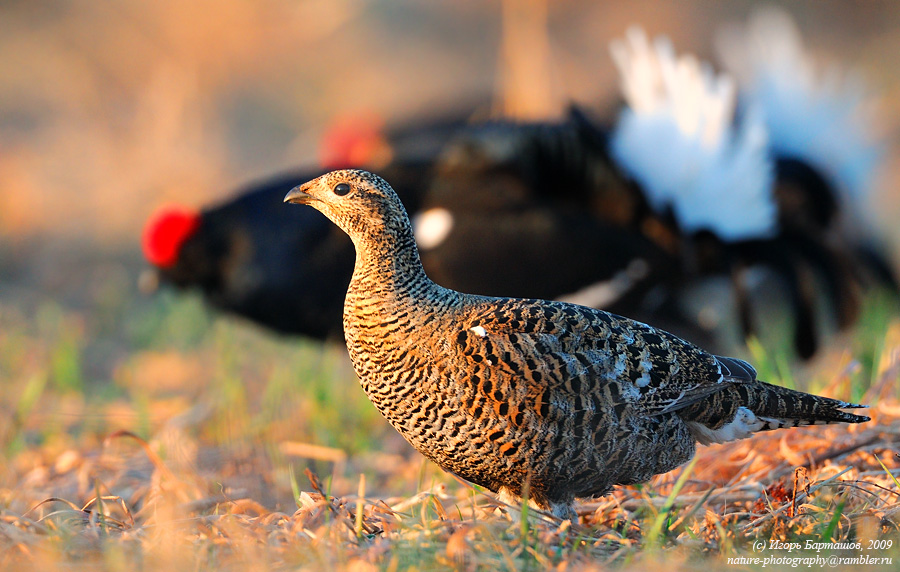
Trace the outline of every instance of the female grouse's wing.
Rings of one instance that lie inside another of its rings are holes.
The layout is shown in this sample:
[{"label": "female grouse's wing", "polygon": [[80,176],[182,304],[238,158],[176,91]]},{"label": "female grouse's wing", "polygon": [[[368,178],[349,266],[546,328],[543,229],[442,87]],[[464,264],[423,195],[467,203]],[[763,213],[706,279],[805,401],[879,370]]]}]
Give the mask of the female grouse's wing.
[{"label": "female grouse's wing", "polygon": [[450,344],[455,344],[461,372],[468,372],[475,381],[466,386],[471,391],[485,393],[496,401],[520,401],[516,408],[530,408],[540,413],[555,409],[577,411],[584,409],[632,408],[635,414],[647,416],[677,411],[722,390],[727,384],[755,381],[753,368],[740,360],[716,357],[662,330],[602,311],[570,304],[532,300],[508,300],[498,304],[495,300],[459,320],[460,327]]}]

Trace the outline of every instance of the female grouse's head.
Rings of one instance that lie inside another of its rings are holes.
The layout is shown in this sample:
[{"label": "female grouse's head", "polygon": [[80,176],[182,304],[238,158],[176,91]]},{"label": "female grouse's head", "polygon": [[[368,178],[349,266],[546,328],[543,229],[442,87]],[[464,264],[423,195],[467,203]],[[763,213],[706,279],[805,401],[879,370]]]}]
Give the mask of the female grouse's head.
[{"label": "female grouse's head", "polygon": [[350,236],[355,241],[383,234],[400,234],[411,231],[407,214],[399,198],[389,184],[376,175],[362,170],[349,169],[330,172],[291,190],[284,198],[285,202],[310,205],[324,214]]}]

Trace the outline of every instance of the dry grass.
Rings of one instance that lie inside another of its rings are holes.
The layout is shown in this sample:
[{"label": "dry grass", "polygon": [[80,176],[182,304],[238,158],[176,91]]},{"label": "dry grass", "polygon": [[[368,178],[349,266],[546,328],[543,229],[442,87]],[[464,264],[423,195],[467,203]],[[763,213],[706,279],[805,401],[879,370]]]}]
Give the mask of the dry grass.
[{"label": "dry grass", "polygon": [[[666,475],[645,486],[618,489],[612,496],[580,505],[581,523],[573,525],[532,513],[527,526],[511,523],[506,513],[513,510],[468,486],[435,485],[411,497],[367,497],[362,487],[358,494],[328,495],[315,480],[306,481],[297,496],[297,510],[273,510],[250,498],[246,491],[219,487],[217,479],[194,471],[173,471],[140,439],[132,450],[109,451],[112,442],[132,436],[118,433],[100,450],[61,455],[53,465],[33,468],[16,491],[2,490],[5,506],[0,521],[4,565],[49,567],[64,564],[126,570],[135,562],[174,570],[323,568],[407,570],[413,567],[451,566],[464,568],[545,569],[565,564],[570,570],[599,563],[631,563],[655,557],[648,549],[648,530],[665,502],[675,475]],[[838,427],[756,437],[752,442],[701,450],[695,470],[673,505],[657,542],[667,547],[666,561],[683,562],[704,558],[721,564],[728,555],[747,552],[753,541],[820,539],[847,540],[891,539],[898,543],[900,496],[895,479],[900,470],[896,449],[900,438],[900,406],[895,401],[875,407],[872,427],[848,430]],[[47,497],[25,511],[16,508],[40,490],[81,490],[67,499]],[[877,555],[897,554],[897,550],[878,550]]]},{"label": "dry grass", "polygon": [[[663,559],[667,566],[726,565],[728,556],[751,553],[754,541],[859,540],[891,539],[894,549],[840,552],[897,557],[900,540],[900,402],[897,398],[900,367],[900,323],[888,329],[864,402],[873,404],[871,423],[773,432],[728,445],[700,448],[696,464],[579,505],[580,523],[561,523],[530,508],[525,519],[481,490],[450,478],[406,448],[380,419],[359,411],[368,407],[339,349],[274,341],[254,331],[217,321],[195,346],[179,350],[141,352],[119,374],[134,382],[132,397],[85,397],[90,391],[61,387],[52,380],[67,370],[62,364],[44,385],[21,390],[18,414],[3,430],[6,461],[0,498],[0,562],[5,568],[132,569],[136,566],[176,570],[369,569],[590,569],[604,565],[649,567]],[[843,364],[833,376],[816,375],[822,392],[845,398],[860,378],[847,355],[822,362]],[[324,386],[336,386],[338,394],[321,396],[321,406],[356,411],[353,423],[304,406]],[[276,397],[287,402],[290,410],[268,409],[267,400],[249,396],[274,392],[288,373],[298,376],[296,384]],[[257,359],[228,364],[215,363],[214,356],[232,349],[240,345]],[[194,312],[190,303],[178,302],[169,319]],[[317,440],[306,424],[323,425],[333,434]],[[339,425],[346,429],[341,446],[329,446]],[[285,359],[291,371],[257,365]],[[140,375],[172,382],[155,387],[139,380]],[[376,443],[356,441],[355,432],[367,433]],[[240,371],[244,378],[238,386],[227,384]],[[328,476],[320,481],[308,468]]]}]

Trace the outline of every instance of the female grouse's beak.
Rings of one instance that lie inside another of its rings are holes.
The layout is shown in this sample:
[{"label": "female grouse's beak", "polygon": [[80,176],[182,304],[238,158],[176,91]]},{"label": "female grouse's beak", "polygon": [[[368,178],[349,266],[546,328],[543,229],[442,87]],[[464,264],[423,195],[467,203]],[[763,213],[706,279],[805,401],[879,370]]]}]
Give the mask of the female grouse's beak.
[{"label": "female grouse's beak", "polygon": [[290,190],[284,198],[285,203],[304,204],[308,204],[314,198],[302,189],[304,189],[305,185],[301,185]]}]

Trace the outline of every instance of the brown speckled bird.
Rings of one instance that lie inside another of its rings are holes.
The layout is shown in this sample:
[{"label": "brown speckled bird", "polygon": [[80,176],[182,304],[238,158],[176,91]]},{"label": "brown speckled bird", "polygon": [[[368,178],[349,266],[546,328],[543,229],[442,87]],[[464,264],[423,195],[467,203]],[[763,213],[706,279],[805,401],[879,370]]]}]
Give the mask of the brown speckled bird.
[{"label": "brown speckled bird", "polygon": [[755,431],[833,422],[859,423],[870,419],[840,410],[862,406],[778,387],[757,380],[755,370],[743,360],[714,356],[685,341],[651,326],[595,309],[561,302],[477,296],[439,287],[424,274],[407,214],[393,189],[380,177],[357,169],[329,173],[290,191],[284,201],[312,205],[350,235],[358,254],[344,305],[344,331],[349,353],[364,390],[383,415],[419,451],[445,469],[512,500],[521,497],[525,483],[530,482],[530,500],[560,518],[575,518],[573,499],[607,494],[614,485],[640,482],[679,466],[693,457],[696,443],[709,444],[748,437]]}]

